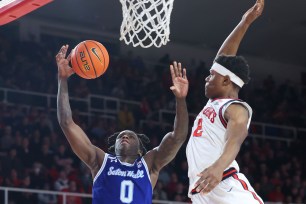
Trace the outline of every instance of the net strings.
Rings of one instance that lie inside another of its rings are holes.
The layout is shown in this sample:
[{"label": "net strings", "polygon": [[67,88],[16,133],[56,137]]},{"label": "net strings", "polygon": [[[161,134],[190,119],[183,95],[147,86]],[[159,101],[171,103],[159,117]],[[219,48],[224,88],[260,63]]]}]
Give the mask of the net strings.
[{"label": "net strings", "polygon": [[153,46],[160,47],[165,44],[169,41],[170,29],[170,19],[174,0],[120,0],[122,7],[123,19],[120,30],[121,35],[119,40],[124,40],[126,44],[132,43],[134,47],[139,46],[146,48]]}]

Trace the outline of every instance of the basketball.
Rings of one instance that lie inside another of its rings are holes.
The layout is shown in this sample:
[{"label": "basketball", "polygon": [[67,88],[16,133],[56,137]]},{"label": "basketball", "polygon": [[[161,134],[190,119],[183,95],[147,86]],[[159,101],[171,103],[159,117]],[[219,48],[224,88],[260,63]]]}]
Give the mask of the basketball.
[{"label": "basketball", "polygon": [[109,55],[107,49],[99,42],[92,40],[86,40],[82,42],[81,42],[72,50],[71,55],[71,64],[73,69],[77,75],[85,79],[94,79],[100,76],[107,70],[109,63]]}]

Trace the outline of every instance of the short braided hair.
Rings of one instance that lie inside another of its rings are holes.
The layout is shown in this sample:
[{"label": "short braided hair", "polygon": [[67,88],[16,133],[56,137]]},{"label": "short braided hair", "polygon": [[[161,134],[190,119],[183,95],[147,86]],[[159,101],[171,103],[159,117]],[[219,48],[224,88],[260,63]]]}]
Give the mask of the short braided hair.
[{"label": "short braided hair", "polygon": [[232,72],[240,78],[241,78],[244,83],[247,84],[250,80],[250,71],[248,63],[244,57],[242,56],[224,55],[220,55],[216,57],[215,62],[216,62],[223,66]]},{"label": "short braided hair", "polygon": [[[150,141],[150,140],[145,134],[141,134],[135,133],[137,136],[139,140],[141,149],[143,155],[147,153],[147,150],[144,144],[148,144]],[[115,154],[115,142],[118,136],[121,132],[117,132],[112,135],[108,137],[108,150],[111,154]]]}]

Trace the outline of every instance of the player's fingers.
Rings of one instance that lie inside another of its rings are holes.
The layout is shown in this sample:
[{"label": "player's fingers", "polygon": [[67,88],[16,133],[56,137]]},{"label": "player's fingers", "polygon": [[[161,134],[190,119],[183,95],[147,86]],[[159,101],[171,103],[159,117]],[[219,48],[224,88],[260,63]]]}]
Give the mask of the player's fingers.
[{"label": "player's fingers", "polygon": [[175,74],[174,67],[173,65],[170,65],[170,71],[172,79],[172,82],[175,78]]},{"label": "player's fingers", "polygon": [[202,189],[201,192],[205,194],[211,191],[215,186],[214,182],[215,183],[214,181],[213,181],[209,178],[205,180],[201,185]]},{"label": "player's fingers", "polygon": [[183,68],[183,78],[186,79],[187,79],[186,68]]},{"label": "player's fingers", "polygon": [[66,50],[66,45],[63,45],[60,50],[59,54],[65,54]]},{"label": "player's fingers", "polygon": [[176,61],[174,61],[173,64],[174,69],[175,77],[179,76],[178,73],[178,65]]},{"label": "player's fingers", "polygon": [[71,67],[71,70],[70,68],[68,72],[69,76],[75,73],[73,69]]},{"label": "player's fingers", "polygon": [[174,94],[175,95],[179,94],[178,93],[178,92],[175,86],[171,86],[170,89]]},{"label": "player's fingers", "polygon": [[70,46],[66,45],[65,46],[63,50],[63,56],[65,57],[67,55],[68,47]]},{"label": "player's fingers", "polygon": [[170,88],[173,92],[174,90],[175,92],[176,88],[175,86],[171,86]]},{"label": "player's fingers", "polygon": [[67,58],[68,61],[72,60],[71,59],[71,53],[70,53]]},{"label": "player's fingers", "polygon": [[57,55],[56,54],[56,58],[58,58],[63,57],[65,46],[64,44],[60,49]]},{"label": "player's fingers", "polygon": [[204,188],[203,189],[201,192],[201,193],[206,194],[212,191],[216,186],[216,184],[212,183],[210,183]]},{"label": "player's fingers", "polygon": [[257,8],[257,10],[262,10],[264,6],[264,0],[257,0],[256,4]]},{"label": "player's fingers", "polygon": [[264,0],[257,0],[256,3],[259,4],[263,5],[264,4]]},{"label": "player's fingers", "polygon": [[199,192],[203,191],[208,185],[210,183],[206,180],[208,179],[203,180],[198,186],[197,185],[196,191]]},{"label": "player's fingers", "polygon": [[181,63],[178,63],[178,76],[181,77],[182,77],[182,72]]},{"label": "player's fingers", "polygon": [[194,188],[195,188],[199,187],[206,179],[202,177],[195,183]]}]

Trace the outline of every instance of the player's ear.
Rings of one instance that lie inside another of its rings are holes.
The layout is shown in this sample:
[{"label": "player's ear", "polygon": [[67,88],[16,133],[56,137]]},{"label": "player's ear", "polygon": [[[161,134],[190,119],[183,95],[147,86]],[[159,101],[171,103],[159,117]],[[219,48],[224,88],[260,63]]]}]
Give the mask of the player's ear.
[{"label": "player's ear", "polygon": [[224,76],[223,80],[223,84],[224,86],[228,86],[231,82],[230,78],[227,74],[226,76]]}]

